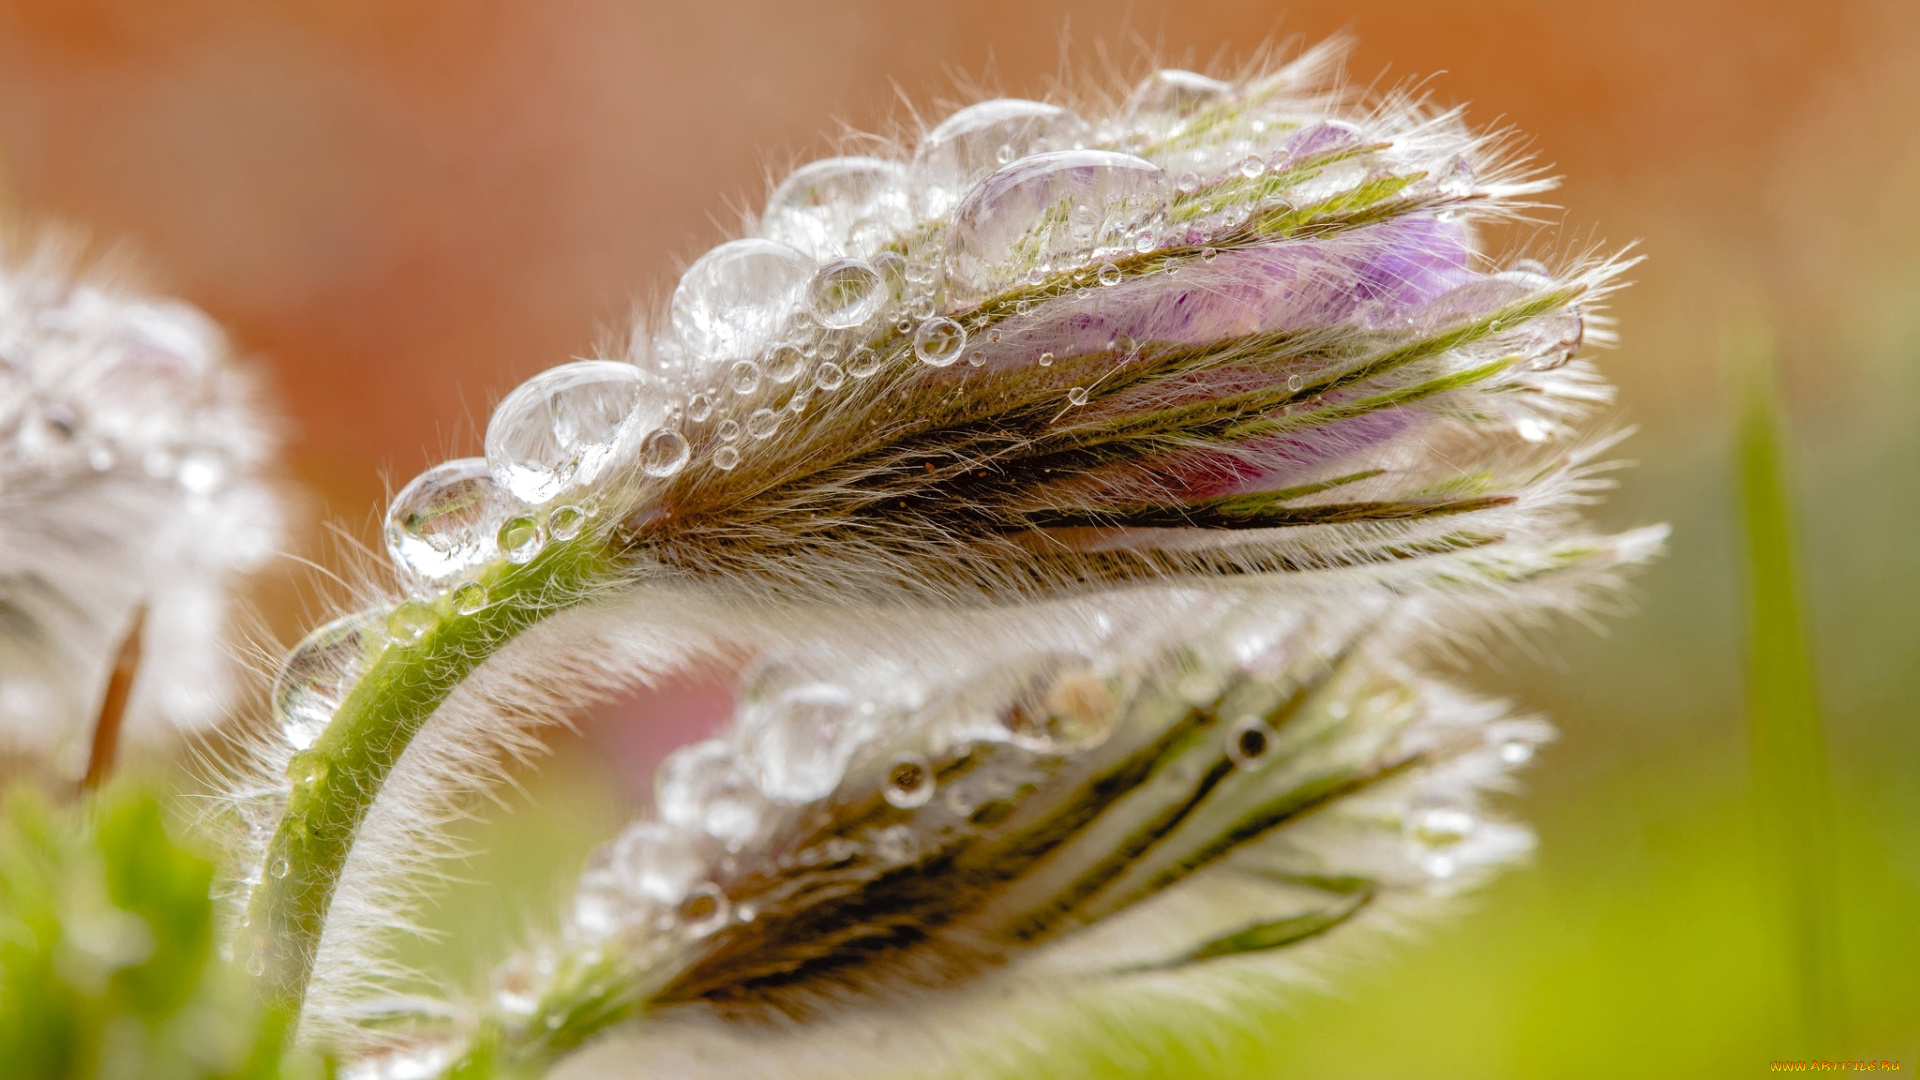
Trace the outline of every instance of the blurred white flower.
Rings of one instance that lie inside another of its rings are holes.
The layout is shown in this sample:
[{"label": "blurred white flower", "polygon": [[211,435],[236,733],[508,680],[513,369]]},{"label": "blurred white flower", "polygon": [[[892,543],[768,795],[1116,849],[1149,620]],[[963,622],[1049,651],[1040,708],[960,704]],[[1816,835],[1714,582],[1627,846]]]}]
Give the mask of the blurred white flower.
[{"label": "blurred white flower", "polygon": [[283,525],[282,501],[260,475],[276,448],[250,380],[230,358],[224,337],[206,316],[186,304],[142,296],[110,274],[77,272],[61,243],[50,240],[0,261],[0,741],[19,751],[49,755],[60,773],[80,772],[113,661],[139,607],[146,607],[141,664],[123,724],[129,741],[151,741],[216,721],[231,704],[235,672],[227,637],[231,592],[239,575],[258,568],[277,547]]}]

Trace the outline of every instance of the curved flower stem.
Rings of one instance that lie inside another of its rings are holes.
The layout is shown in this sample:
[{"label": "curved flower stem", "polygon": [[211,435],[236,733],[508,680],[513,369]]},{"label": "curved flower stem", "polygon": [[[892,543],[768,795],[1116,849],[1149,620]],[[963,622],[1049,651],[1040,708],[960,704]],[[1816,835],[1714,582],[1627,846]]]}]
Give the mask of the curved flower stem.
[{"label": "curved flower stem", "polygon": [[329,908],[359,829],[395,764],[428,719],[467,675],[519,633],[552,614],[578,604],[621,580],[620,568],[604,536],[591,529],[576,540],[553,544],[526,565],[494,564],[477,578],[487,598],[475,611],[457,612],[449,593],[436,599],[432,626],[411,644],[390,640],[381,646],[316,743],[293,757],[287,769],[293,784],[287,807],[264,856],[266,869],[248,907],[248,969],[261,979],[266,1004],[296,1016],[304,998]]}]

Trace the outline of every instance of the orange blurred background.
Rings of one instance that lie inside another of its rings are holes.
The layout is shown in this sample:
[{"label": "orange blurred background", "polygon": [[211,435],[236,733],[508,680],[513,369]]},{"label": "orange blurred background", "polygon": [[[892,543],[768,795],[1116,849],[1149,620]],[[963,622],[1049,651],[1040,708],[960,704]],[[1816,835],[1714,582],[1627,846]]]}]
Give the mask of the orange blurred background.
[{"label": "orange blurred background", "polygon": [[[1552,713],[1566,731],[1520,810],[1543,830],[1542,866],[1496,888],[1457,936],[1358,984],[1350,1001],[1311,1006],[1265,1061],[1303,1075],[1490,1076],[1745,1075],[1765,1068],[1773,989],[1751,889],[1740,672],[1740,599],[1723,334],[1731,321],[1763,318],[1777,333],[1793,428],[1809,589],[1846,844],[1850,997],[1858,1042],[1833,1056],[1920,1057],[1920,585],[1912,538],[1920,533],[1920,13],[1913,0],[1388,1],[766,2],[701,5],[629,0],[280,0],[0,0],[0,191],[16,220],[65,219],[132,244],[169,290],[209,310],[269,371],[286,424],[290,476],[316,496],[299,550],[337,562],[315,525],[329,518],[369,542],[386,493],[435,460],[474,452],[490,405],[532,372],[591,351],[765,196],[769,176],[830,149],[838,124],[883,131],[980,88],[1038,98],[1139,77],[1156,63],[1230,66],[1267,41],[1354,35],[1353,80],[1388,85],[1416,78],[1482,125],[1513,124],[1566,180],[1546,233],[1513,238],[1551,251],[1636,242],[1647,259],[1614,307],[1624,347],[1601,358],[1640,433],[1627,448],[1642,464],[1598,516],[1614,526],[1673,520],[1674,553],[1640,582],[1643,611],[1604,642],[1582,629],[1541,643],[1547,665],[1520,658],[1473,677]],[[619,709],[587,734],[621,749],[607,805],[559,802],[609,830],[644,787],[644,762],[686,734],[622,719],[716,713],[725,696],[695,679]],[[495,841],[579,854],[596,839],[524,818]],[[267,591],[276,633],[298,637],[301,603]],[[452,898],[466,931],[503,922]]]}]

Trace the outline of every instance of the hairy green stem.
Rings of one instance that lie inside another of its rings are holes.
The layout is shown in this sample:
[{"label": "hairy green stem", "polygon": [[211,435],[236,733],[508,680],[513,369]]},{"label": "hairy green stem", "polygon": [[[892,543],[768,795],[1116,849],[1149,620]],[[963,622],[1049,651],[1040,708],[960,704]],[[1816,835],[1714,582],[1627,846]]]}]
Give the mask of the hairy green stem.
[{"label": "hairy green stem", "polygon": [[265,854],[265,873],[250,902],[244,946],[267,1003],[295,1015],[303,1001],[324,926],[348,856],[361,825],[398,760],[432,714],[474,669],[522,631],[556,612],[575,605],[618,578],[619,568],[603,537],[591,529],[576,540],[553,544],[526,565],[494,564],[477,578],[487,598],[475,611],[455,611],[452,594],[442,594],[433,605],[433,624],[411,644],[389,639],[369,657],[368,666],[314,746],[295,755],[287,766],[292,788],[285,811]]}]

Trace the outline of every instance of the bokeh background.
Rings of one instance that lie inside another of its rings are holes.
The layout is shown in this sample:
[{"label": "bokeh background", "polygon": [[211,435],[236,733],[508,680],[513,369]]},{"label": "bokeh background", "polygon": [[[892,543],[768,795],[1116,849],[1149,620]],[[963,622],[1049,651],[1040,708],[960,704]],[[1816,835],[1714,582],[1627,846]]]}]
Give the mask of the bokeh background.
[{"label": "bokeh background", "polygon": [[[839,124],[882,130],[979,88],[1057,98],[1078,84],[1138,76],[1153,64],[1229,64],[1272,39],[1354,34],[1357,84],[1424,78],[1438,101],[1470,103],[1475,121],[1518,126],[1566,181],[1546,232],[1508,238],[1546,251],[1635,242],[1647,259],[1614,309],[1625,346],[1607,357],[1640,464],[1597,517],[1612,525],[1673,522],[1672,555],[1638,581],[1638,615],[1554,632],[1465,676],[1554,715],[1564,732],[1514,806],[1543,836],[1536,864],[1487,890],[1446,929],[1279,1008],[1237,1052],[1249,1075],[1478,1078],[1754,1075],[1776,1057],[1879,1058],[1920,1069],[1920,342],[1920,7],[1907,0],[1619,0],[1612,2],[1261,0],[673,4],[648,0],[8,0],[0,3],[0,195],[12,220],[66,220],[130,244],[166,288],[208,309],[265,368],[286,421],[288,477],[310,495],[299,553],[336,567],[349,560],[322,524],[369,542],[386,492],[432,461],[475,450],[488,407],[526,375],[592,349],[765,195],[768,175],[828,150]],[[1841,1016],[1820,1047],[1793,1046],[1795,980],[1754,801],[1745,701],[1743,569],[1726,330],[1767,323],[1778,344],[1807,608],[1830,762],[1836,812],[1831,883]],[[586,718],[473,838],[479,850],[431,917],[447,934],[414,950],[428,971],[467,979],[549,914],[579,861],[644,799],[652,761],[726,707],[723,673],[699,673]],[[269,632],[291,641],[322,600],[289,566],[258,587]]]}]

